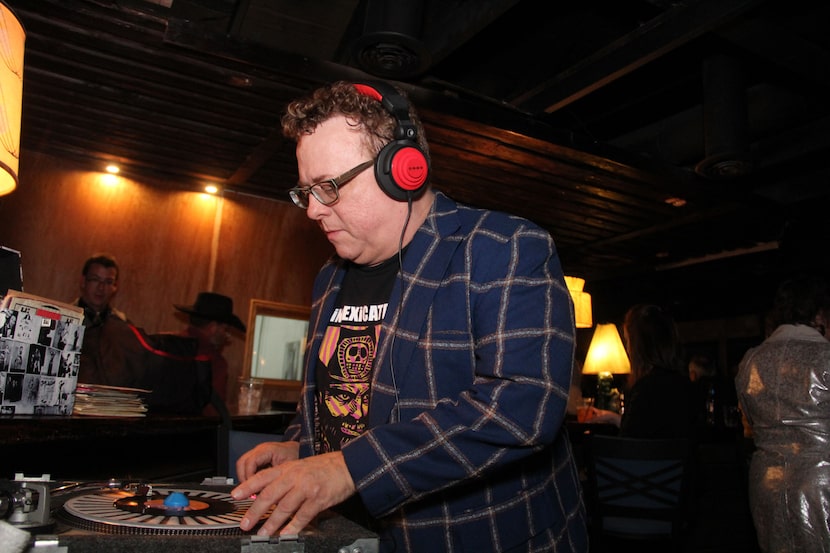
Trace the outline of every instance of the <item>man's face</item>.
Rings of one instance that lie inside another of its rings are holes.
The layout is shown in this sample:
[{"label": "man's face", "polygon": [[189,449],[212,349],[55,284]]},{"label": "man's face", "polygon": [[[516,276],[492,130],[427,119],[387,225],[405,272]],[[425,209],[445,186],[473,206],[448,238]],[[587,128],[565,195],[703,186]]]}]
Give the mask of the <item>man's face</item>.
[{"label": "man's face", "polygon": [[115,268],[109,268],[99,264],[92,264],[89,269],[86,275],[81,277],[80,286],[80,296],[87,305],[97,312],[103,311],[110,303],[118,290],[117,271]]},{"label": "man's face", "polygon": [[228,325],[214,321],[208,325],[208,339],[212,345],[218,349],[222,349],[227,343],[230,337]]},{"label": "man's face", "polygon": [[[309,194],[307,214],[310,219],[317,221],[327,238],[335,248],[339,256],[359,264],[372,265],[380,263],[393,256],[397,252],[401,233],[406,216],[407,204],[392,199],[383,192],[375,180],[373,169],[371,167],[344,185],[340,192],[340,200],[329,206],[323,205]],[[343,116],[338,116],[325,121],[311,135],[305,135],[299,140],[296,151],[301,186],[308,186],[326,179],[336,177],[373,157],[363,146],[361,133]]]}]

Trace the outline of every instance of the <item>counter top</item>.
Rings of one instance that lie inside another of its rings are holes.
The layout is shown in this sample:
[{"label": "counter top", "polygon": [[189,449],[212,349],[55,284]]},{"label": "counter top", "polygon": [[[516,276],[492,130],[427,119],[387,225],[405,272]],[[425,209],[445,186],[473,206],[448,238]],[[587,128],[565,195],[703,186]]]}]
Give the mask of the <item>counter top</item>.
[{"label": "counter top", "polygon": [[[57,440],[88,439],[103,439],[142,435],[159,435],[180,434],[187,431],[216,430],[222,422],[218,416],[199,416],[157,415],[149,414],[143,417],[52,416],[20,415],[0,418],[0,445],[23,443],[49,442]],[[250,415],[231,416],[231,428],[252,431],[281,433],[293,417],[293,413],[282,411],[271,411]]]},{"label": "counter top", "polygon": [[183,481],[227,474],[228,433],[231,429],[255,432],[281,434],[293,416],[293,412],[275,411],[251,415],[231,416],[229,426],[218,416],[149,415],[142,417],[53,416],[21,415],[0,417],[0,446],[4,452],[0,459],[0,478],[10,478],[18,471],[28,475],[48,474],[65,479],[101,479],[113,477],[134,477]]}]

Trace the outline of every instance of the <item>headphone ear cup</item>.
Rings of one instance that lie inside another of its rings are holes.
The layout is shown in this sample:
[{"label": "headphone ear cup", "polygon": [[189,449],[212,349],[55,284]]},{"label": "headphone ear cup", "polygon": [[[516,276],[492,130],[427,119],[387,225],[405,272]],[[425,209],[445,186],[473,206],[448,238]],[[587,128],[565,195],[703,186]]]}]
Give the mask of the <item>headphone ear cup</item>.
[{"label": "headphone ear cup", "polygon": [[382,190],[391,197],[397,200],[403,201],[420,196],[423,192],[429,175],[429,165],[423,151],[414,142],[407,140],[396,140],[386,145],[377,156],[375,164],[375,176]]}]

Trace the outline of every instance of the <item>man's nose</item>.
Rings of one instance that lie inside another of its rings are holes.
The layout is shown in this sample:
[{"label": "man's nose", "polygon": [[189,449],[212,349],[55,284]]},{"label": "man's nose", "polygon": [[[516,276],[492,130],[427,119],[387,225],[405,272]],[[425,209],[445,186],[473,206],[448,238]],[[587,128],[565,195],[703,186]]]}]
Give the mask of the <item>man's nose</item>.
[{"label": "man's nose", "polygon": [[309,194],[308,201],[308,206],[306,210],[307,217],[313,220],[318,220],[324,215],[330,211],[330,207],[323,204],[318,200],[311,194]]}]

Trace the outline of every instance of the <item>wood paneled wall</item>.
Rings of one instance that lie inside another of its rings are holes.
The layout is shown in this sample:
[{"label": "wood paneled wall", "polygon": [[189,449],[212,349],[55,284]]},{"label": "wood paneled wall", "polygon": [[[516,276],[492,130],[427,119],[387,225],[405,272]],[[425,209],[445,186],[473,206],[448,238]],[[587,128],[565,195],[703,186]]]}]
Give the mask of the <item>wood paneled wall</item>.
[{"label": "wood paneled wall", "polygon": [[[137,325],[151,332],[177,331],[185,326],[186,318],[172,306],[193,303],[199,291],[211,290],[232,297],[236,314],[247,323],[250,299],[257,298],[308,306],[314,275],[333,249],[314,223],[290,203],[228,193],[222,197],[187,191],[173,191],[156,183],[138,182],[123,177],[112,178],[94,168],[78,166],[62,159],[25,151],[21,157],[20,184],[14,193],[0,198],[0,244],[22,252],[24,291],[60,301],[71,301],[78,297],[81,267],[86,258],[99,251],[114,254],[120,265],[120,287],[113,303]],[[236,335],[224,352],[230,366],[232,383],[241,369],[244,353],[244,336]]]}]

